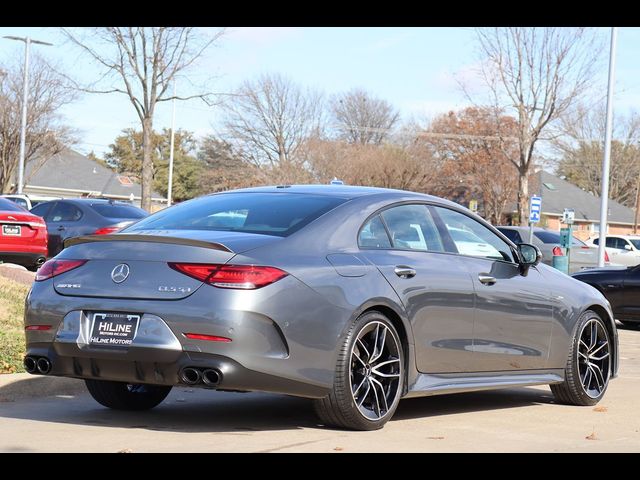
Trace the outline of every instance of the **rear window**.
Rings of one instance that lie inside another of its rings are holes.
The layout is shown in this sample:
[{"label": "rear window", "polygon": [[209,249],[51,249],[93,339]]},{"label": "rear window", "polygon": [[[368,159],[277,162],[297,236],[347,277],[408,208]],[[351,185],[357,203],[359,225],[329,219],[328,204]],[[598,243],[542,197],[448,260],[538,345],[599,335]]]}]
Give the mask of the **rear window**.
[{"label": "rear window", "polygon": [[498,230],[510,240],[516,244],[522,243],[522,241],[518,232],[518,231],[510,229],[503,229],[499,228]]},{"label": "rear window", "polygon": [[[560,234],[556,232],[546,231],[538,231],[533,233],[539,240],[546,244],[560,244]],[[572,245],[579,246],[585,246],[586,244],[573,236]]]},{"label": "rear window", "polygon": [[314,195],[275,193],[235,193],[208,196],[182,203],[154,214],[127,229],[128,233],[143,230],[162,230],[167,229],[190,230],[233,231],[272,235],[285,237],[293,233],[327,212],[346,201],[345,199]]},{"label": "rear window", "polygon": [[10,211],[23,212],[26,210],[13,201],[10,200],[5,198],[0,198],[0,210],[6,211]]},{"label": "rear window", "polygon": [[126,219],[138,219],[146,217],[147,215],[146,211],[136,207],[128,205],[123,205],[104,203],[95,203],[90,205],[92,209],[102,216],[107,218]]}]

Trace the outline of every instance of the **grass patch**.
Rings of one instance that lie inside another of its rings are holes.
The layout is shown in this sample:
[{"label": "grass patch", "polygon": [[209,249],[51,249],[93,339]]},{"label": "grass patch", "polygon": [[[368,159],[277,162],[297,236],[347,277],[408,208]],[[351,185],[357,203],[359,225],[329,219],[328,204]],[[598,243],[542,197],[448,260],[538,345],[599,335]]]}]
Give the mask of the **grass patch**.
[{"label": "grass patch", "polygon": [[25,342],[23,318],[24,312],[24,302],[30,287],[1,276],[0,277],[0,374],[22,372],[24,371],[22,361],[25,351]]}]

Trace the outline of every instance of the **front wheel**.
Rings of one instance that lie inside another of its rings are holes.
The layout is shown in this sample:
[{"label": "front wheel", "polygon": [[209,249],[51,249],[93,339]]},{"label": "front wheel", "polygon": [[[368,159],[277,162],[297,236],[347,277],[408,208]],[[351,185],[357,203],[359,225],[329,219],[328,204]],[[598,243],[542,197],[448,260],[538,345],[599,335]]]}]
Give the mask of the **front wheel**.
[{"label": "front wheel", "polygon": [[353,324],[340,348],[332,391],[327,397],[314,401],[315,410],[322,422],[327,425],[356,430],[373,430],[381,428],[393,415],[398,405],[404,384],[404,353],[398,333],[392,323],[383,315],[375,310],[360,316]]},{"label": "front wheel", "polygon": [[100,380],[94,380],[86,379],[85,383],[91,395],[97,402],[106,407],[119,410],[147,410],[153,408],[162,402],[167,396],[173,387],[169,386],[164,386],[140,384],[129,384],[125,382],[120,382]]},{"label": "front wheel", "polygon": [[609,382],[611,371],[611,360],[612,348],[610,336],[605,324],[598,314],[588,309],[580,318],[577,324],[572,341],[565,369],[565,379],[563,383],[551,385],[551,389],[556,399],[562,403],[585,406],[594,405],[603,397]]}]

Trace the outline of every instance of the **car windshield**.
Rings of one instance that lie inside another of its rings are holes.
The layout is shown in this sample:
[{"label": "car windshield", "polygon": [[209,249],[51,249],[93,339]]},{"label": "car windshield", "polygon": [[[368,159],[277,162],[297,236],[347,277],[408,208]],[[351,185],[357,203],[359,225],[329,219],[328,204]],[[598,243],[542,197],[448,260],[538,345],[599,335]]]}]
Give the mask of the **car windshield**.
[{"label": "car windshield", "polygon": [[154,214],[123,231],[130,233],[142,230],[162,230],[169,229],[192,230],[233,231],[272,235],[286,237],[347,200],[327,196],[280,193],[230,193],[203,197],[182,203]]},{"label": "car windshield", "polygon": [[[546,231],[536,231],[533,235],[541,241],[546,244],[561,244],[560,238],[560,234],[558,232]],[[586,244],[580,240],[575,237],[572,237],[572,246],[586,246]]]},{"label": "car windshield", "polygon": [[102,216],[107,218],[128,219],[138,219],[146,217],[147,213],[142,209],[129,205],[102,203],[92,203],[91,208]]},{"label": "car windshield", "polygon": [[10,211],[23,212],[26,210],[13,201],[12,201],[6,198],[0,198],[0,210],[3,211]]}]

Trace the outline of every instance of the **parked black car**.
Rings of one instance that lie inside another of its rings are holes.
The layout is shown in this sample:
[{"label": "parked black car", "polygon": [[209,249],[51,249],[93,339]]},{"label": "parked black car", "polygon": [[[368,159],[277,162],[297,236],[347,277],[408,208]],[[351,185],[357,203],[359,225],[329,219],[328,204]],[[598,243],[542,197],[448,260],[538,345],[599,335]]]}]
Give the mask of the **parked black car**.
[{"label": "parked black car", "polygon": [[624,324],[629,325],[640,326],[640,265],[632,267],[610,267],[603,269],[584,270],[573,274],[573,277],[594,287],[603,293],[611,305],[615,318]]},{"label": "parked black car", "polygon": [[63,244],[66,239],[88,234],[106,234],[113,233],[149,215],[146,211],[127,203],[103,199],[64,199],[42,203],[33,208],[30,212],[45,219],[48,231],[48,249],[50,257],[57,255],[63,248]]}]

